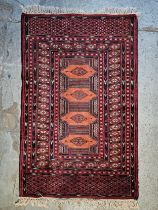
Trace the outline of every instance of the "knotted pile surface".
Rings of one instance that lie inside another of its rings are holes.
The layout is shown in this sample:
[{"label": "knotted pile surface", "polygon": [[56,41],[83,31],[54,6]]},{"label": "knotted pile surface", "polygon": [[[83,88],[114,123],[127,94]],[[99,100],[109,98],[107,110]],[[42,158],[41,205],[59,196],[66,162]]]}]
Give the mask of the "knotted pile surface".
[{"label": "knotted pile surface", "polygon": [[137,132],[137,19],[136,15],[118,15],[62,14],[22,14],[22,103],[21,126],[20,167],[20,196],[29,197],[76,197],[99,198],[117,198],[122,199],[132,198],[137,199],[138,195],[138,183]]}]

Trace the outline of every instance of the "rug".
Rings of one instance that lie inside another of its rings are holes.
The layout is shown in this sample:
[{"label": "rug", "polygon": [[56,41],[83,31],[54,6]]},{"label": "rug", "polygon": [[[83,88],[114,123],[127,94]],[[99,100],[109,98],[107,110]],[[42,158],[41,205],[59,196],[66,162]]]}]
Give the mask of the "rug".
[{"label": "rug", "polygon": [[20,160],[20,197],[78,197],[89,198],[134,199],[138,198],[138,139],[137,91],[137,16],[133,14],[126,15],[86,14],[22,14],[22,96]]}]

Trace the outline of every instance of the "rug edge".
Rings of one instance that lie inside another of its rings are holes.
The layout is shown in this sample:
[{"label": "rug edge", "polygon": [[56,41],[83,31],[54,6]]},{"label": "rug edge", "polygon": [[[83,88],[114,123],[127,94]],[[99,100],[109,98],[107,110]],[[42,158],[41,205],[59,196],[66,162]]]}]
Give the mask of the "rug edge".
[{"label": "rug edge", "polygon": [[[138,199],[138,196],[139,194],[138,194],[138,179],[136,184],[137,185],[137,191],[134,198],[133,199]],[[137,173],[138,173],[138,168],[137,168]],[[134,16],[135,14],[133,14]],[[127,200],[128,198],[126,198]],[[137,64],[137,65],[139,65]],[[137,151],[136,152],[137,153]],[[51,13],[50,13],[51,14]],[[24,15],[25,15],[25,14]],[[137,42],[136,43],[137,43]],[[137,46],[138,47],[138,46]],[[137,140],[138,141],[138,140]],[[138,143],[138,142],[137,143]],[[137,163],[138,164],[138,163]],[[138,177],[137,177],[138,178]],[[106,199],[106,198],[105,198]],[[119,198],[118,199],[119,199]]]}]

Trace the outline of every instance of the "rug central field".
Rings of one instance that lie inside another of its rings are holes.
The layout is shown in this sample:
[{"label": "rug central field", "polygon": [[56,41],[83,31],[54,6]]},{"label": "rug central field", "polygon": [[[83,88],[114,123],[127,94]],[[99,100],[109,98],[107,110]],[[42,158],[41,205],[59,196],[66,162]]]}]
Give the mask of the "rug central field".
[{"label": "rug central field", "polygon": [[86,15],[72,14],[66,15],[62,14],[54,15],[22,14],[22,103],[21,126],[20,171],[20,196],[35,197],[82,197],[105,198],[138,198],[137,154],[137,17],[134,15]]}]

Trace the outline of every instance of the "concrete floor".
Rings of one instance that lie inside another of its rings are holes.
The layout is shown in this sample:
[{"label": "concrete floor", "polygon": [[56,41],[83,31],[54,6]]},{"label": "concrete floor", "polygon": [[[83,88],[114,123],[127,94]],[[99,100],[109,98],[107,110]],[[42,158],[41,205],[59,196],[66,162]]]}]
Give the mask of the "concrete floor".
[{"label": "concrete floor", "polygon": [[[21,95],[21,45],[20,41],[21,37],[21,30],[20,19],[22,8],[28,5],[32,5],[57,6],[61,7],[83,9],[89,11],[93,11],[98,9],[110,7],[111,8],[124,8],[135,7],[140,14],[139,21],[139,179],[140,193],[139,202],[140,210],[158,210],[158,125],[158,58],[158,1],[156,0],[111,0],[109,1],[101,0],[35,0],[0,0],[0,145],[0,210],[10,210],[19,209],[34,210],[39,208],[30,206],[17,208],[14,207],[14,203],[18,197],[18,187],[19,143],[19,123]],[[65,210],[69,209],[82,210],[84,209],[91,210],[97,209],[95,205],[91,208],[83,201],[83,205],[81,206],[77,204],[73,207],[65,205],[63,209]],[[57,209],[57,207],[53,206],[49,209]],[[100,210],[104,209],[104,207],[99,207]]]}]

